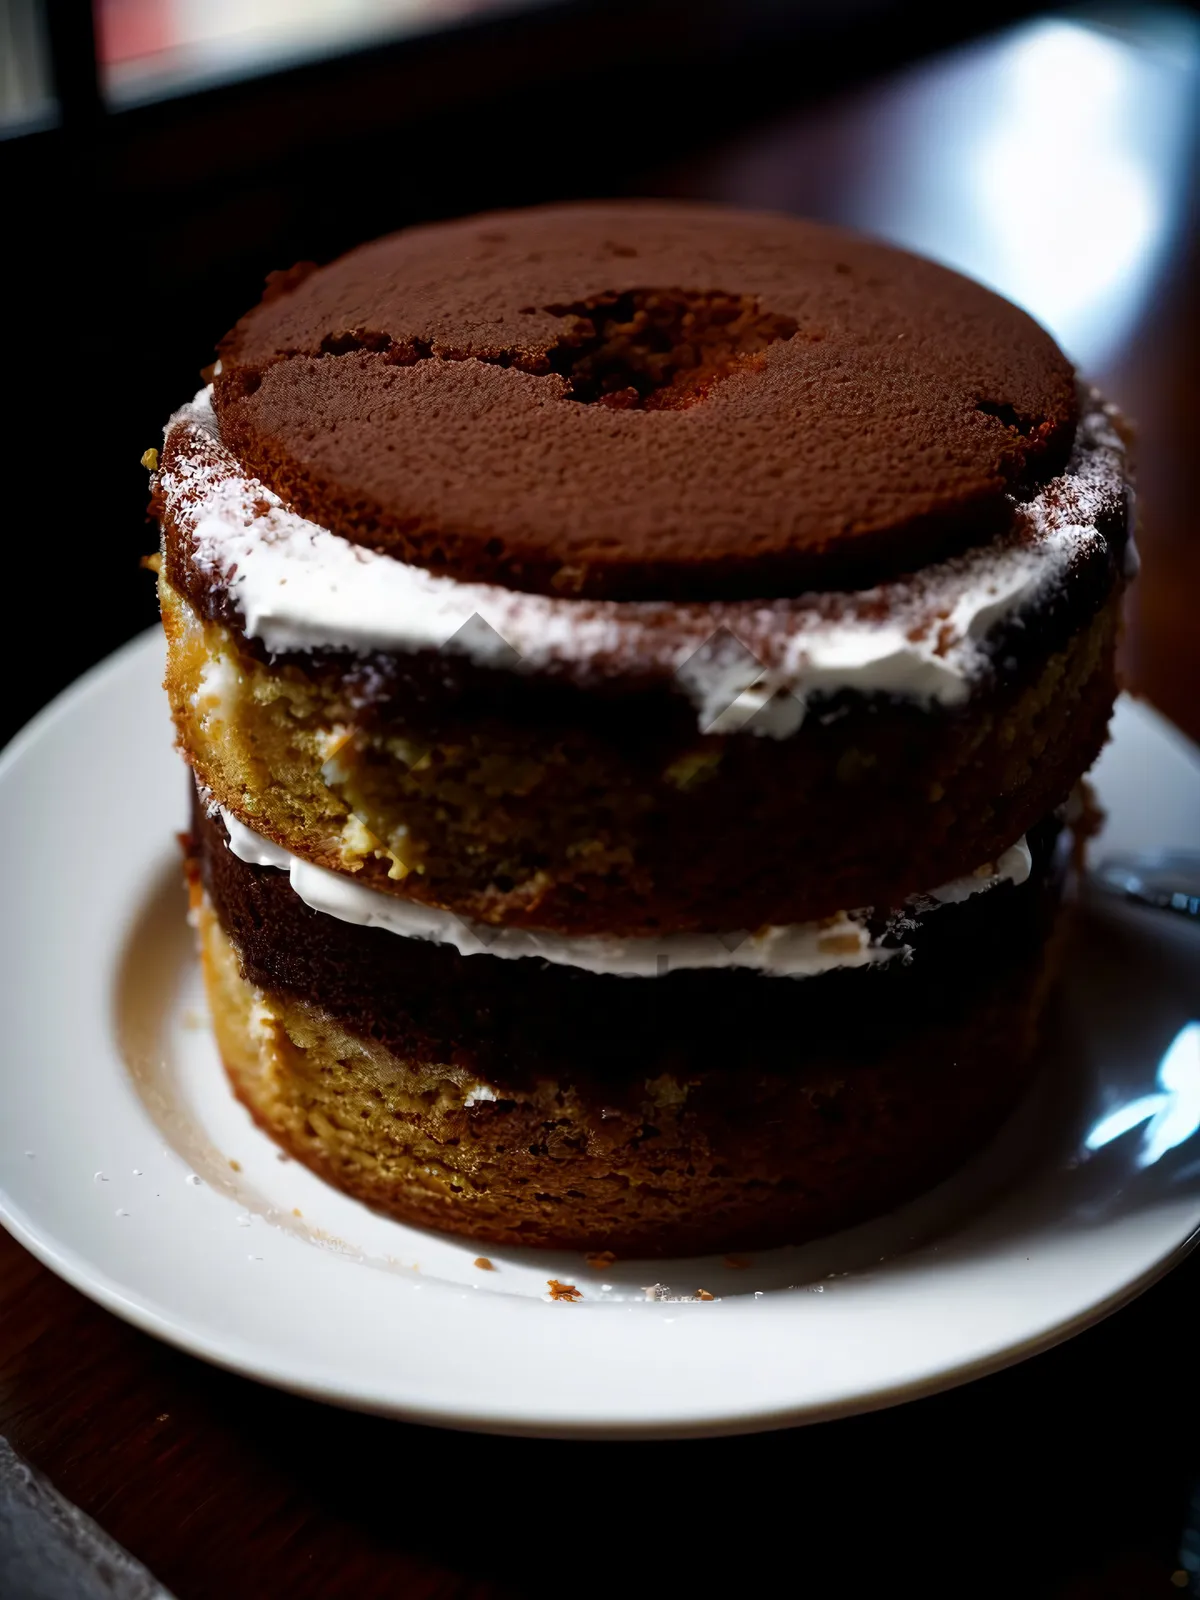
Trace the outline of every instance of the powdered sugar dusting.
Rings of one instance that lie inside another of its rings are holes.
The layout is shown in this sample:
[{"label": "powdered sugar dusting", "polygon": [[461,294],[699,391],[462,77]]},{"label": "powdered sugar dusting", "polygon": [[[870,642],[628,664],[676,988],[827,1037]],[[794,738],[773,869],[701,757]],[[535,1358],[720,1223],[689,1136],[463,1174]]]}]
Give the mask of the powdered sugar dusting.
[{"label": "powdered sugar dusting", "polygon": [[1101,524],[1125,506],[1125,447],[1099,395],[1089,392],[1068,470],[1027,503],[1014,504],[1014,526],[989,545],[869,590],[766,601],[687,603],[577,600],[512,591],[492,584],[456,582],[359,546],[291,512],[268,488],[245,472],[221,442],[208,390],[170,420],[158,483],[168,523],[193,546],[193,562],[227,590],[248,634],[274,653],[327,649],[396,653],[446,649],[502,671],[559,673],[584,681],[627,676],[672,678],[693,702],[702,730],[788,736],[800,726],[812,698],[847,689],[942,704],[960,703],[990,668],[989,645],[998,626],[1046,600],[1085,558],[1110,556]]}]

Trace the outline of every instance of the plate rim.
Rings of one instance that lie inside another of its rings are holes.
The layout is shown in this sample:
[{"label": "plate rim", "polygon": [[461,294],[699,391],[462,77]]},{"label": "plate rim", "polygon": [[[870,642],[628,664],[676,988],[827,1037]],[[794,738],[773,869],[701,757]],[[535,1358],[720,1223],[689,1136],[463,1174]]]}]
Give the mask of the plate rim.
[{"label": "plate rim", "polygon": [[203,1334],[188,1330],[141,1298],[125,1295],[105,1271],[90,1267],[76,1252],[34,1232],[23,1212],[0,1189],[0,1225],[50,1271],[98,1305],[148,1335],[220,1369],[262,1383],[277,1390],[353,1412],[416,1424],[503,1437],[619,1441],[715,1438],[785,1430],[883,1410],[953,1390],[1038,1356],[1107,1319],[1161,1280],[1200,1244],[1200,1223],[1132,1281],[1086,1310],[1066,1319],[1034,1337],[908,1383],[875,1388],[839,1401],[731,1414],[723,1419],[600,1423],[588,1418],[540,1421],[518,1415],[453,1412],[411,1401],[374,1400],[315,1381],[293,1380],[250,1359],[239,1359]]}]

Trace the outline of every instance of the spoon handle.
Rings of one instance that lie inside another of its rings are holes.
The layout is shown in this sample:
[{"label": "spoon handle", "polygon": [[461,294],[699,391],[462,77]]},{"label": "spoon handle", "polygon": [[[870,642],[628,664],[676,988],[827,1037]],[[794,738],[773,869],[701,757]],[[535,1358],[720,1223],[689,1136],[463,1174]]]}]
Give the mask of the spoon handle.
[{"label": "spoon handle", "polygon": [[1194,921],[1200,921],[1200,854],[1174,851],[1133,855],[1116,855],[1105,858],[1089,871],[1089,881],[1108,894],[1148,907],[1177,914]]}]

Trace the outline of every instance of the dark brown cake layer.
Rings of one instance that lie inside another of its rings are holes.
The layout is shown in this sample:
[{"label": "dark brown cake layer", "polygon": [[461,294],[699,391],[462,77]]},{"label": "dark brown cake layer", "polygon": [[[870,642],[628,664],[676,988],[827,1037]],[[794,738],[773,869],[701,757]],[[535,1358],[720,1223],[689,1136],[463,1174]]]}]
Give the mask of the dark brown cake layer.
[{"label": "dark brown cake layer", "polygon": [[280,870],[243,864],[228,848],[221,819],[208,817],[196,802],[191,849],[204,885],[250,983],[311,1005],[402,1059],[435,1060],[462,1067],[498,1091],[522,1091],[544,1078],[599,1085],[615,1106],[663,1074],[725,1083],[739,1073],[852,1071],[889,1056],[928,1029],[967,1026],[975,1009],[1039,958],[1059,897],[1058,821],[1048,818],[1029,835],[1034,868],[1024,885],[1005,884],[957,904],[939,906],[886,935],[886,942],[912,951],[880,965],[797,979],[739,970],[671,971],[653,979],[598,975],[529,958],[501,959],[343,922],[305,906]]},{"label": "dark brown cake layer", "polygon": [[671,598],[765,596],[866,585],[993,536],[1011,521],[1010,495],[1048,481],[1066,462],[1079,410],[1070,366],[1049,337],[1018,309],[946,268],[815,223],[701,206],[625,202],[498,214],[412,230],[363,247],[322,270],[286,275],[224,341],[214,395],[224,439],[247,467],[305,515],[350,539],[441,573],[560,595]]}]

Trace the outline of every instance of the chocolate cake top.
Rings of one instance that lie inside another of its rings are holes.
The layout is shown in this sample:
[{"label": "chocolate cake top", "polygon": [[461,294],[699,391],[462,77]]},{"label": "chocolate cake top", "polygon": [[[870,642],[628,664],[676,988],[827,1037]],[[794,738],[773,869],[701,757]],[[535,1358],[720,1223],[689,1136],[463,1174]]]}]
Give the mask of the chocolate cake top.
[{"label": "chocolate cake top", "polygon": [[498,213],[406,231],[365,246],[326,267],[275,275],[262,301],[223,341],[214,398],[223,438],[248,468],[301,513],[351,540],[436,572],[541,593],[602,598],[739,598],[865,586],[990,538],[1012,520],[1012,501],[1064,467],[1078,420],[1073,370],[1051,339],[1026,314],[972,281],[896,249],[811,222],[696,205],[624,202]]}]

